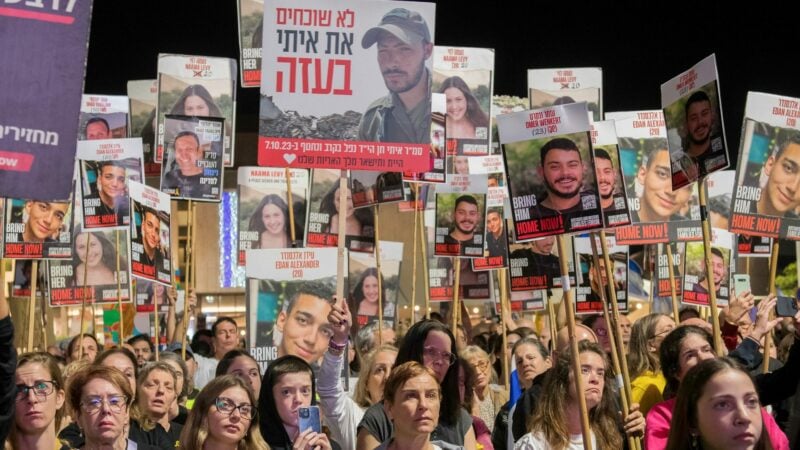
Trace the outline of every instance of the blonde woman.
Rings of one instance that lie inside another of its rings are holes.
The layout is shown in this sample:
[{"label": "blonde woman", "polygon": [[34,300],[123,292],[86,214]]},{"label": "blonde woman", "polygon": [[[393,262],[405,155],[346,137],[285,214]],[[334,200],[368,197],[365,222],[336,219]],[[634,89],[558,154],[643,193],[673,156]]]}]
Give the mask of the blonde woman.
[{"label": "blonde woman", "polygon": [[503,405],[509,400],[509,396],[508,392],[498,385],[490,383],[492,376],[492,369],[489,356],[482,348],[472,345],[464,348],[461,353],[462,358],[467,361],[474,370],[476,375],[473,388],[474,396],[471,414],[483,420],[491,432],[494,426],[495,418],[500,411]]}]

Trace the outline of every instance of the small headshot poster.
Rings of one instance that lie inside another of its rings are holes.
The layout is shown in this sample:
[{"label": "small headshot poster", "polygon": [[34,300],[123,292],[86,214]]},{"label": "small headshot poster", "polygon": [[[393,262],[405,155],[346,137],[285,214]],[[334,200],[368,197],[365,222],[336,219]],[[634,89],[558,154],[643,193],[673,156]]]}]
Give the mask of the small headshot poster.
[{"label": "small headshot poster", "polygon": [[673,189],[678,189],[705,177],[710,173],[727,168],[729,164],[728,148],[725,139],[719,84],[715,55],[713,53],[688,70],[678,75],[661,85],[661,101],[667,129]]},{"label": "small headshot poster", "polygon": [[154,281],[168,286],[172,285],[170,222],[170,199],[169,195],[139,183],[130,181],[129,186],[131,205],[131,218],[130,225],[131,241],[130,264],[132,276]]},{"label": "small headshot poster", "polygon": [[225,121],[221,118],[171,115],[167,114],[165,120],[164,149],[161,177],[161,191],[174,198],[205,201],[220,201],[222,193],[223,179],[223,146]]}]

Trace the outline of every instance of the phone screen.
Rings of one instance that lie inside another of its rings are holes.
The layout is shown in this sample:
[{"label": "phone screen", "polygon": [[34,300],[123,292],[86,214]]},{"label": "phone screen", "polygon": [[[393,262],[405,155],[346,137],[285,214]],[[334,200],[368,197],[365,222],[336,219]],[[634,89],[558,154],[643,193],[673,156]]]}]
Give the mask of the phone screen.
[{"label": "phone screen", "polygon": [[734,277],[734,289],[737,296],[742,293],[750,290],[750,279],[749,275],[745,274],[735,274]]}]

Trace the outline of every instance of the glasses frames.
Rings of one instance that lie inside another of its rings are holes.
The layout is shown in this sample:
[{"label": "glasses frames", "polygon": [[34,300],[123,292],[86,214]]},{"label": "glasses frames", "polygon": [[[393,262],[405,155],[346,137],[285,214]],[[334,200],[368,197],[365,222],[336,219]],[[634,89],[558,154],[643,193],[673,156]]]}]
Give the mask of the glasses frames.
[{"label": "glasses frames", "polygon": [[252,420],[256,412],[252,404],[244,403],[237,406],[232,399],[224,397],[217,397],[215,400],[215,406],[217,410],[228,415],[232,415],[234,410],[239,410],[240,417],[247,420]]}]

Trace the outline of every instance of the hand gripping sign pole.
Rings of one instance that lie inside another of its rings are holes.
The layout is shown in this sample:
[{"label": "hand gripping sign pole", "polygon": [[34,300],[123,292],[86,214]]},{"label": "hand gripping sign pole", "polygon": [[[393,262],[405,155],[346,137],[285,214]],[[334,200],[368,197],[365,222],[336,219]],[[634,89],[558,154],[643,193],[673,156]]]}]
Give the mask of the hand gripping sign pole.
[{"label": "hand gripping sign pole", "polygon": [[707,208],[707,192],[704,179],[698,182],[700,206],[700,211],[704,249],[704,258],[706,269],[706,276],[709,281],[709,304],[710,310],[714,344],[715,349],[718,356],[724,356],[724,348],[721,338],[721,332],[719,322],[719,313],[716,301],[716,291],[713,284],[714,276],[713,272],[711,246],[711,234]]},{"label": "hand gripping sign pole", "polygon": [[581,393],[581,395],[577,395],[581,416],[581,424],[584,447],[585,450],[592,450],[591,441],[591,431],[589,423],[587,406],[584,391],[584,382],[580,362],[580,358],[577,339],[575,333],[575,315],[571,288],[569,278],[569,273],[565,240],[565,236],[562,234],[557,236],[557,241],[561,272],[562,279],[563,299],[565,309],[572,356],[572,366],[576,388],[576,392]]}]

